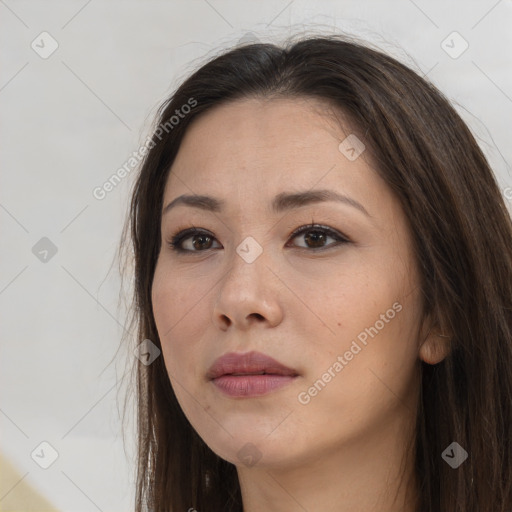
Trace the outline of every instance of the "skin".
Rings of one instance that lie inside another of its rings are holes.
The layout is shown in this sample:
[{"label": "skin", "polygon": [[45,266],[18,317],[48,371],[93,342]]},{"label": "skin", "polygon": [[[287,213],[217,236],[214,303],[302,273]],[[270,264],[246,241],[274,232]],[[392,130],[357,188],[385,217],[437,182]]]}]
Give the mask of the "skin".
[{"label": "skin", "polygon": [[[417,496],[408,441],[413,437],[421,359],[434,365],[446,356],[446,350],[423,315],[419,275],[407,221],[396,198],[375,171],[368,150],[351,162],[337,147],[351,133],[364,137],[332,117],[325,102],[315,99],[240,99],[207,112],[188,129],[166,183],[163,206],[182,194],[204,194],[226,200],[226,208],[216,213],[181,205],[162,215],[162,247],[157,263],[152,291],[153,309],[167,371],[178,401],[193,427],[215,453],[237,466],[245,511],[307,511],[414,512]],[[300,373],[291,384],[260,398],[231,398],[221,393],[205,376],[215,359],[228,352],[261,351]],[[345,203],[331,201],[312,204],[278,214],[270,213],[269,204],[278,193],[320,189],[330,189],[362,203],[369,215]],[[397,302],[402,308],[359,350],[306,405],[298,400],[348,350],[361,332],[374,325]],[[350,239],[348,243],[336,245],[335,239],[309,240],[307,232],[291,238],[292,231],[311,222],[329,227]],[[188,238],[181,244],[192,252],[180,255],[168,246],[173,234],[191,226],[210,232],[211,239]],[[235,250],[250,235],[264,251],[250,264]],[[242,448],[258,460],[253,466],[237,453]]]}]

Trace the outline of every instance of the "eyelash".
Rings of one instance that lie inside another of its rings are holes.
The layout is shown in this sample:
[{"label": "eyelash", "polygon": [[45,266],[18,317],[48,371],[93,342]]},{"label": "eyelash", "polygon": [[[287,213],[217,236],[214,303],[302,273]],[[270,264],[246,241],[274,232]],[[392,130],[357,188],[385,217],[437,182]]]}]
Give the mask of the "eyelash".
[{"label": "eyelash", "polygon": [[[309,231],[321,232],[334,239],[338,243],[333,243],[325,247],[319,248],[314,248],[310,249],[306,247],[298,247],[299,249],[308,250],[311,252],[320,252],[346,243],[350,243],[350,240],[345,236],[326,226],[312,223],[298,228],[289,236],[292,239]],[[168,243],[171,249],[179,253],[198,253],[205,252],[213,249],[197,250],[191,250],[180,247],[183,241],[196,235],[205,235],[211,238],[216,239],[211,234],[206,231],[193,227],[176,232]]]}]

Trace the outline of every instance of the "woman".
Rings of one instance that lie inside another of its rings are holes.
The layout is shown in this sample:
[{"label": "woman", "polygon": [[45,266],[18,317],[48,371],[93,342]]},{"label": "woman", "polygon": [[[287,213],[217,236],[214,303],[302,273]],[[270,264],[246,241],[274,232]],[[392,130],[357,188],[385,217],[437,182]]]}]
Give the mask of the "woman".
[{"label": "woman", "polygon": [[265,43],[237,47],[209,61],[187,79],[160,109],[158,121],[133,192],[129,225],[135,259],[135,318],[140,338],[162,356],[136,362],[139,439],[137,510],[257,511],[504,512],[512,509],[512,445],[509,434],[512,417],[512,224],[492,170],[464,122],[437,89],[390,56],[341,36],[305,38],[282,48]]}]

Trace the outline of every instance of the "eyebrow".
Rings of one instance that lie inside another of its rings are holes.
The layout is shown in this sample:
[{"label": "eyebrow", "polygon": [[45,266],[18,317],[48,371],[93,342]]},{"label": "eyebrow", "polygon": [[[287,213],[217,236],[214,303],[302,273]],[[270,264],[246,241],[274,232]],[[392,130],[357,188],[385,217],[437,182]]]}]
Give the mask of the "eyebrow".
[{"label": "eyebrow", "polygon": [[[364,206],[357,201],[347,196],[328,189],[322,189],[302,192],[284,192],[277,195],[271,203],[271,211],[275,214],[277,214],[311,204],[330,201],[342,202],[359,210],[369,217],[371,216],[364,207]],[[221,212],[226,204],[226,201],[204,195],[181,195],[170,202],[162,211],[162,216],[178,205],[183,205],[213,212]]]}]

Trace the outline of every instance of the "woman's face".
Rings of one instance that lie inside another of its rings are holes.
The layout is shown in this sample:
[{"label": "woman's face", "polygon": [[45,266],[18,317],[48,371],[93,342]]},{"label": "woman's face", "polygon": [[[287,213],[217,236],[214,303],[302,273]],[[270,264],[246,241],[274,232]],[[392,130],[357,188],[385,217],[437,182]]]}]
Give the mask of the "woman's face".
[{"label": "woman's face", "polygon": [[[184,194],[215,198],[193,206],[181,200],[162,214],[162,242],[152,289],[153,310],[169,378],[180,405],[193,427],[216,454],[237,465],[272,467],[300,464],[334,451],[382,442],[389,430],[414,417],[418,370],[418,333],[421,317],[419,278],[407,223],[397,200],[371,166],[370,157],[347,127],[344,132],[326,113],[324,103],[311,99],[242,100],[218,107],[197,119],[187,132],[171,170],[164,194],[163,208]],[[184,251],[173,250],[169,243],[175,234],[192,227],[199,233],[188,235],[178,244]],[[246,361],[235,356],[258,352],[280,362],[288,371],[257,356]],[[218,358],[229,353],[226,364],[218,366],[215,380],[210,370]],[[324,197],[311,195],[321,189],[333,195]],[[288,194],[311,194],[297,201]],[[305,231],[291,235],[302,226]]]}]

